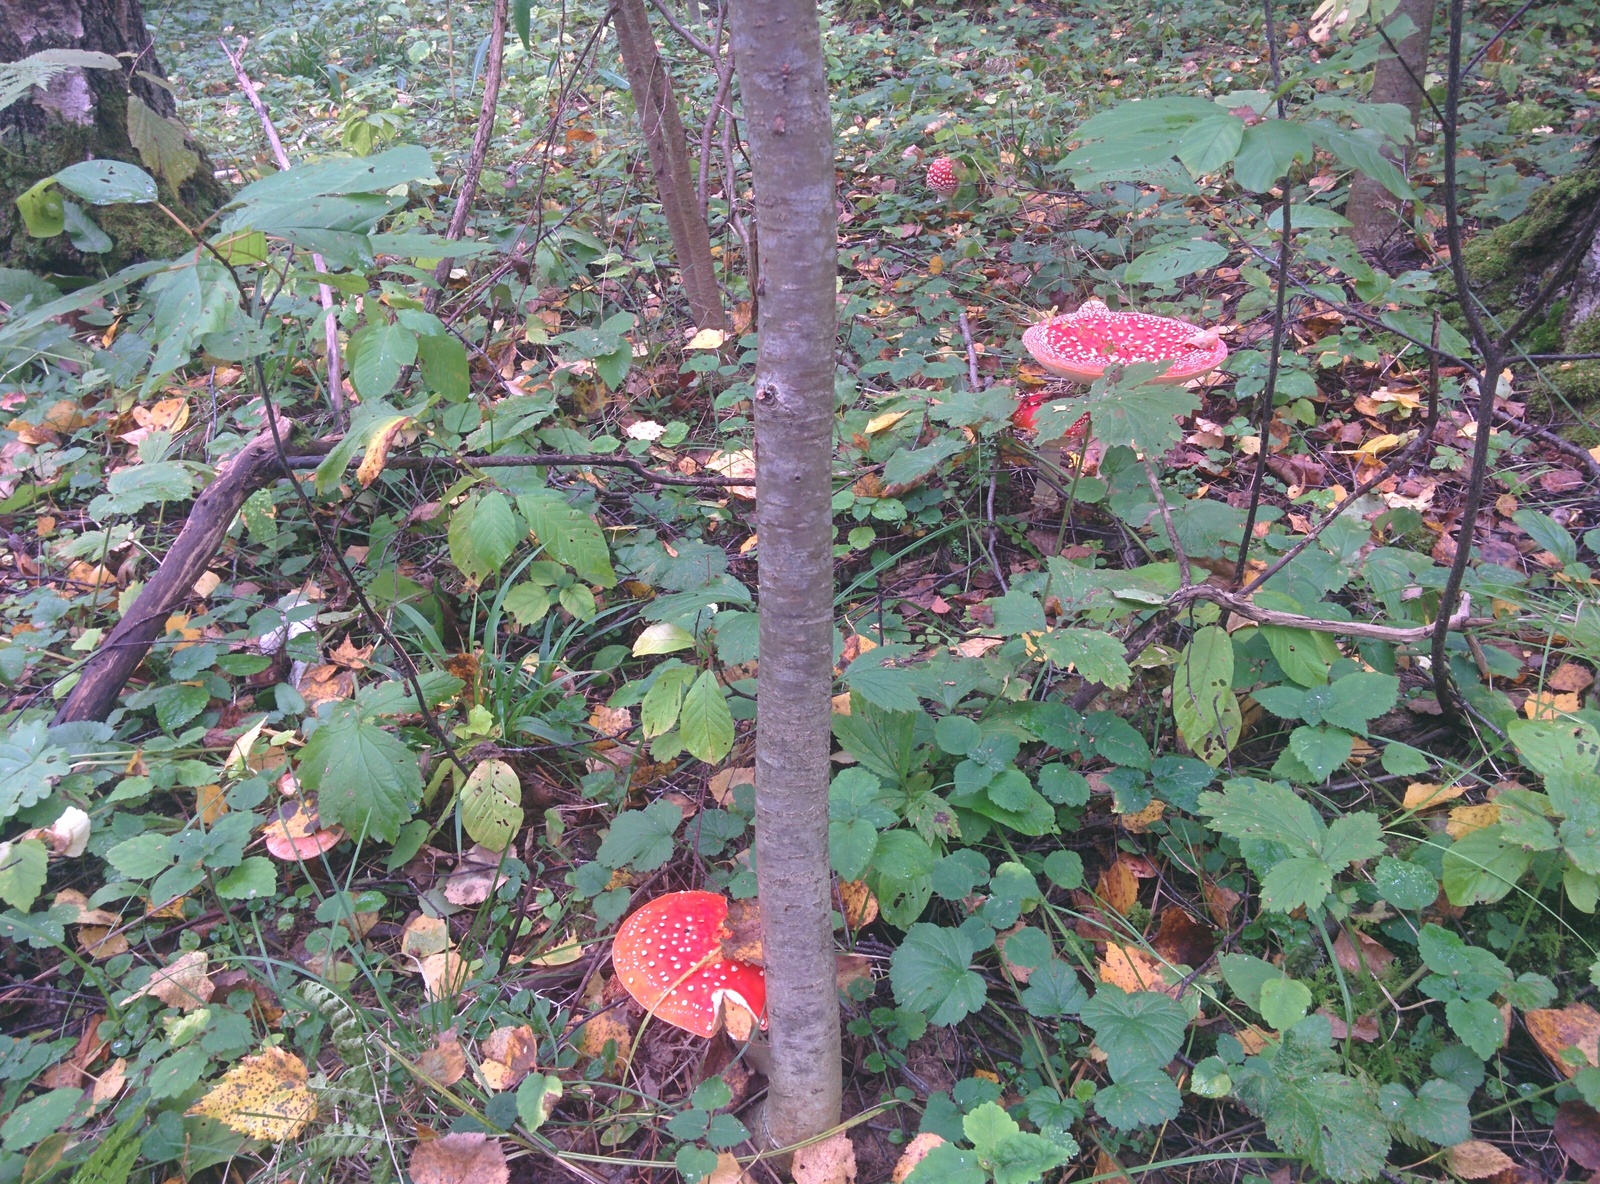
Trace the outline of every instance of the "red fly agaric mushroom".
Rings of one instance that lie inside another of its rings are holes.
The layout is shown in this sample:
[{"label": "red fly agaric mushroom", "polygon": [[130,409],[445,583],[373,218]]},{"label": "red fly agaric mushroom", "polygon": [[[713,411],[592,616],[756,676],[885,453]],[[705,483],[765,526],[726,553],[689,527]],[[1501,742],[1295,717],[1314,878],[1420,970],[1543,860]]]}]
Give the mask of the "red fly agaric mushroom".
[{"label": "red fly agaric mushroom", "polygon": [[938,157],[929,164],[926,174],[926,182],[929,188],[942,197],[947,199],[954,196],[960,187],[960,179],[958,175],[956,162],[948,157]]},{"label": "red fly agaric mushroom", "polygon": [[345,838],[344,828],[337,826],[321,828],[316,808],[302,799],[289,799],[280,804],[274,817],[264,830],[267,851],[275,858],[288,862],[311,860],[321,853],[330,850]]},{"label": "red fly agaric mushroom", "polygon": [[1229,353],[1215,330],[1205,330],[1186,321],[1136,312],[1112,312],[1102,300],[1089,298],[1074,312],[1034,325],[1024,333],[1023,341],[1031,356],[1053,375],[1087,383],[1102,377],[1107,366],[1154,362],[1170,362],[1167,371],[1150,382],[1174,386],[1215,369]]},{"label": "red fly agaric mushroom", "polygon": [[725,925],[729,904],[720,894],[701,891],[682,891],[657,897],[632,914],[618,930],[611,955],[618,979],[631,997],[659,1019],[707,1039],[715,1033],[725,1004],[742,1006],[766,1028],[764,971],[756,965],[724,957],[720,945],[729,932]]}]

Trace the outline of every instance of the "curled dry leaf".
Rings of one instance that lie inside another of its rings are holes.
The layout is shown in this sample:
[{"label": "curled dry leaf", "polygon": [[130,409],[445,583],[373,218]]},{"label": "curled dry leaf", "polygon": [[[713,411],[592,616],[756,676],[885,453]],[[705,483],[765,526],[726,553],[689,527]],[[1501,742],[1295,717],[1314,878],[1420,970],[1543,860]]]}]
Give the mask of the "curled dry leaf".
[{"label": "curled dry leaf", "polygon": [[1316,1013],[1328,1019],[1333,1039],[1342,1041],[1347,1037],[1366,1043],[1375,1043],[1381,1035],[1376,1016],[1365,1014],[1357,1017],[1353,1026],[1347,1025],[1344,1019],[1323,1008]]},{"label": "curled dry leaf", "polygon": [[1097,884],[1096,893],[1100,900],[1119,914],[1126,915],[1137,901],[1138,895],[1137,877],[1130,863],[1125,860],[1119,859],[1101,873]]},{"label": "curled dry leaf", "polygon": [[145,985],[119,1001],[118,1006],[124,1006],[136,999],[148,996],[156,997],[166,1004],[187,1012],[202,1006],[211,999],[215,988],[207,973],[208,955],[203,951],[196,950],[183,953],[167,966],[156,971]]},{"label": "curled dry leaf", "polygon": [[482,1132],[451,1134],[419,1142],[410,1159],[408,1169],[415,1184],[507,1184],[510,1170],[500,1140],[492,1140]]},{"label": "curled dry leaf", "polygon": [[1470,1140],[1451,1147],[1446,1153],[1446,1161],[1450,1171],[1461,1178],[1469,1180],[1485,1179],[1516,1166],[1513,1160],[1494,1145],[1480,1140]]},{"label": "curled dry leaf", "polygon": [[317,1100],[307,1086],[307,1068],[299,1058],[280,1048],[267,1048],[260,1054],[244,1058],[232,1068],[186,1113],[216,1118],[234,1130],[251,1137],[276,1142],[294,1140],[317,1116]]},{"label": "curled dry leaf", "polygon": [[865,881],[841,881],[838,886],[840,902],[847,927],[853,930],[859,930],[872,923],[879,916],[879,903]]},{"label": "curled dry leaf", "polygon": [[[705,468],[723,477],[754,480],[756,473],[756,460],[752,450],[742,449],[730,452],[720,451],[705,460]],[[727,487],[727,491],[731,496],[753,500],[756,496],[756,487],[752,484]]]},{"label": "curled dry leaf", "polygon": [[477,844],[461,856],[457,866],[445,876],[443,891],[446,900],[453,904],[468,906],[482,904],[508,877],[500,869],[504,861],[502,853]]},{"label": "curled dry leaf", "polygon": [[443,1089],[452,1086],[466,1074],[466,1060],[455,1029],[451,1028],[441,1034],[433,1047],[422,1052],[415,1062],[418,1073],[430,1083]]},{"label": "curled dry leaf", "polygon": [[794,1184],[853,1184],[857,1176],[857,1162],[853,1145],[846,1133],[841,1131],[821,1141],[802,1148],[795,1153],[791,1169]]},{"label": "curled dry leaf", "polygon": [[106,1018],[105,1013],[94,1013],[85,1021],[78,1041],[69,1055],[44,1073],[41,1080],[45,1087],[52,1089],[81,1087],[87,1074],[88,1068],[101,1054],[108,1045],[98,1037],[99,1026]]},{"label": "curled dry leaf", "polygon": [[1539,1047],[1560,1069],[1566,1077],[1573,1078],[1583,1066],[1568,1061],[1562,1054],[1569,1048],[1578,1048],[1589,1066],[1600,1065],[1600,1012],[1586,1004],[1579,1003],[1560,1009],[1539,1009],[1526,1012],[1523,1020],[1529,1033]]},{"label": "curled dry leaf", "polygon": [[893,1170],[891,1178],[892,1184],[902,1184],[921,1161],[936,1147],[946,1142],[942,1137],[932,1132],[924,1132],[915,1136],[905,1147]]},{"label": "curled dry leaf", "polygon": [[536,1066],[537,1038],[529,1025],[497,1028],[479,1044],[480,1063],[479,1075],[490,1090],[497,1092],[515,1087]]},{"label": "curled dry leaf", "polygon": [[1365,933],[1346,929],[1342,931],[1333,944],[1338,965],[1348,973],[1362,977],[1380,977],[1386,973],[1396,956],[1380,943]]},{"label": "curled dry leaf", "polygon": [[95,1080],[90,1092],[90,1099],[92,1107],[97,1110],[117,1097],[126,1084],[126,1058],[117,1058]]}]

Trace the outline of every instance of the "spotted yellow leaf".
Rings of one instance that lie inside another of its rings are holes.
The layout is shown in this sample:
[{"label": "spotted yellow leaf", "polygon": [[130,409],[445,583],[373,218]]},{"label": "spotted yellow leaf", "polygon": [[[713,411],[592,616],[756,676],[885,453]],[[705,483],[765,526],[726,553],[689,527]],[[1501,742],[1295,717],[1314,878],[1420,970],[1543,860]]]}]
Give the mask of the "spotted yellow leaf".
[{"label": "spotted yellow leaf", "polygon": [[287,1142],[298,1136],[317,1116],[317,1100],[307,1086],[308,1073],[305,1064],[291,1053],[279,1048],[266,1048],[261,1054],[244,1058],[230,1070],[187,1113],[215,1118],[244,1135],[274,1142]]}]

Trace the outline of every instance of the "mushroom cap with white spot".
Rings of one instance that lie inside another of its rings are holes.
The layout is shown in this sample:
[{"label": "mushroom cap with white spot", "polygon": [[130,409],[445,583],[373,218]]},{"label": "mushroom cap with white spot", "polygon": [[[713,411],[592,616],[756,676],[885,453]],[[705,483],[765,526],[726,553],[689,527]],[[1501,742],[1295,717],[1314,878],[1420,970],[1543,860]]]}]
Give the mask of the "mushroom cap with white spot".
[{"label": "mushroom cap with white spot", "polygon": [[1023,335],[1024,346],[1045,369],[1060,377],[1089,383],[1101,377],[1107,366],[1170,361],[1168,370],[1150,382],[1175,386],[1217,368],[1229,352],[1215,331],[1205,330],[1184,320],[1131,311],[1113,312],[1099,299],[1089,299],[1074,312],[1032,326]]},{"label": "mushroom cap with white spot", "polygon": [[762,1028],[766,1028],[764,971],[753,964],[728,958],[720,954],[729,904],[719,893],[686,890],[657,897],[632,914],[619,929],[613,945],[612,958],[617,977],[630,996],[660,1019],[704,1038],[714,1035],[724,1000],[736,1001],[757,1017]]}]

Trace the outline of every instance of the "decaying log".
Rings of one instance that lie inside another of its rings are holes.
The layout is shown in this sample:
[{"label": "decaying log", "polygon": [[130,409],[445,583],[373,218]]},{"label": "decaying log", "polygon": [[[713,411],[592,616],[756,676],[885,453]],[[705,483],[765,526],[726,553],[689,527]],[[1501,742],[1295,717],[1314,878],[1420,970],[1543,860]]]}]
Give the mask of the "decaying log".
[{"label": "decaying log", "polygon": [[[126,614],[84,666],[81,675],[57,713],[54,723],[104,719],[109,714],[124,686],[161,633],[170,614],[184,600],[219,549],[232,522],[249,496],[282,472],[270,429],[264,430],[222,466],[216,479],[200,494],[171,549]],[[293,432],[293,424],[280,417],[278,430],[285,439]]]}]

